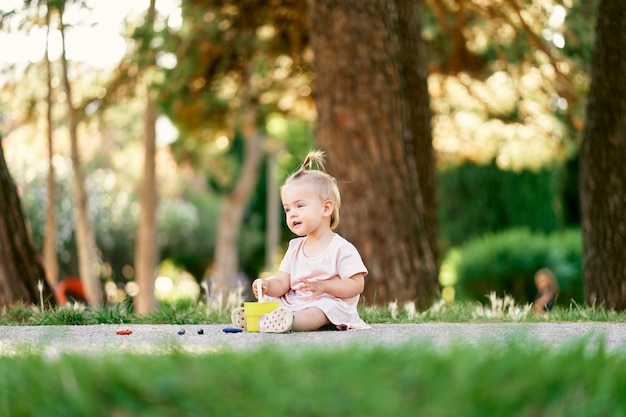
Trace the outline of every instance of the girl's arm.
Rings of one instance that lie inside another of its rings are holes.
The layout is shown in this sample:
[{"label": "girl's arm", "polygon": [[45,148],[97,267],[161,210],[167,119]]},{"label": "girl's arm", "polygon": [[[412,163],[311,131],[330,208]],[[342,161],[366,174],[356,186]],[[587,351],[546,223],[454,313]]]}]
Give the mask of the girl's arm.
[{"label": "girl's arm", "polygon": [[254,295],[258,300],[257,287],[257,281],[261,280],[262,286],[262,290],[263,294],[273,297],[280,297],[284,295],[290,288],[290,275],[284,272],[280,271],[278,274],[272,277],[264,279],[259,278],[254,281],[252,285],[252,290]]},{"label": "girl's arm", "polygon": [[[297,282],[301,286],[297,289],[304,291],[309,291],[317,296],[325,293],[344,299],[353,297],[362,293],[364,289],[364,273],[360,273],[352,276],[348,279],[332,279],[320,281],[310,281],[305,279]],[[296,283],[294,283],[294,287],[296,287]]]}]

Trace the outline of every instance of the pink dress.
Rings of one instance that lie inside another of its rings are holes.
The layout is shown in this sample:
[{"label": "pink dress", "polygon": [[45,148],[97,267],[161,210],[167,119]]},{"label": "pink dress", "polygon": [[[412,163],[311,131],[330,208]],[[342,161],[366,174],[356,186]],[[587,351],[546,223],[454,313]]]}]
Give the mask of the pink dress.
[{"label": "pink dress", "polygon": [[[335,234],[329,245],[323,253],[315,257],[307,257],[302,251],[307,237],[300,237],[291,240],[287,251],[280,265],[279,270],[290,275],[291,287],[287,293],[278,299],[282,305],[296,311],[311,307],[319,307],[325,314],[331,323],[342,329],[366,329],[371,328],[358,316],[357,307],[360,295],[345,299],[340,298],[327,294],[312,296],[310,292],[301,291],[293,287],[294,282],[303,278],[312,281],[316,281],[336,279],[347,279],[356,274],[362,273],[366,275],[368,272],[356,248],[349,242],[339,235]],[[276,298],[266,297],[268,299],[276,300]]]}]

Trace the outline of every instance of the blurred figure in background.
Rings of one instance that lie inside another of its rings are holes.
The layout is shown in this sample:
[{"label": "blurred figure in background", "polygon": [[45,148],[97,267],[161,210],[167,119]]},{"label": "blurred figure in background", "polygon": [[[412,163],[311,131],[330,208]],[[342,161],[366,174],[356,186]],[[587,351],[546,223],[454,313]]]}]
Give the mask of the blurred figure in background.
[{"label": "blurred figure in background", "polygon": [[533,308],[536,316],[540,316],[544,314],[544,312],[551,310],[554,306],[556,297],[558,293],[558,282],[553,272],[547,268],[542,268],[536,272],[534,279],[538,292],[538,297],[534,302]]}]

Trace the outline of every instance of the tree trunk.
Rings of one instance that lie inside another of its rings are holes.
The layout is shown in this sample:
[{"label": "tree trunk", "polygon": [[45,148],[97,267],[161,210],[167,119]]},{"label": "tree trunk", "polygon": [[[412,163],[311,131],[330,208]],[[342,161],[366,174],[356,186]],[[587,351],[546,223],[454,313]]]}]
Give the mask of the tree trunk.
[{"label": "tree trunk", "polygon": [[622,0],[602,0],[599,5],[594,56],[592,63],[591,81],[586,124],[583,134],[580,177],[583,242],[583,267],[585,300],[588,305],[599,305],[621,311],[626,310],[626,100],[626,84],[623,79],[626,69],[626,56],[622,53],[626,36],[626,12]]},{"label": "tree trunk", "polygon": [[44,256],[44,263],[47,280],[50,286],[54,288],[58,281],[59,268],[56,247],[56,192],[55,171],[53,161],[54,152],[53,147],[53,132],[54,128],[52,112],[53,106],[52,69],[49,53],[49,47],[50,17],[52,9],[48,7],[46,13],[46,26],[47,30],[46,39],[46,50],[47,86],[48,90],[47,97],[47,114],[48,158],[47,200],[45,230],[44,248],[43,252]]},{"label": "tree trunk", "polygon": [[77,246],[80,279],[83,285],[88,303],[92,308],[102,308],[102,290],[98,274],[99,265],[97,249],[95,238],[88,214],[88,204],[83,169],[79,158],[77,123],[76,112],[72,102],[72,92],[68,74],[69,69],[66,56],[65,41],[65,29],[61,16],[60,28],[62,43],[62,50],[61,59],[63,66],[63,82],[65,87],[68,117],[68,123],[71,146],[71,156],[74,178],[75,215]]},{"label": "tree trunk", "polygon": [[239,177],[233,190],[225,196],[222,204],[218,226],[215,257],[213,272],[213,285],[211,289],[211,295],[214,302],[218,303],[220,308],[226,307],[228,293],[236,288],[236,277],[239,267],[238,249],[239,245],[239,235],[244,216],[244,212],[259,176],[259,171],[263,153],[261,143],[261,138],[256,126],[257,118],[257,105],[252,99],[248,99],[244,112],[244,119],[240,129],[245,141],[244,159]]},{"label": "tree trunk", "polygon": [[[146,107],[144,125],[145,143],[143,171],[143,181],[141,186],[140,209],[140,215],[137,233],[135,259],[135,280],[139,287],[139,294],[136,296],[134,306],[136,314],[146,314],[156,309],[155,286],[155,275],[157,264],[156,213],[158,201],[156,185],[156,124],[157,112],[154,94],[147,81],[146,96]],[[151,0],[147,15],[147,26],[152,34],[156,10],[155,6],[156,0]]]},{"label": "tree trunk", "polygon": [[280,244],[281,221],[282,205],[280,199],[279,180],[277,171],[278,161],[278,156],[281,145],[277,145],[275,140],[271,141],[266,141],[267,165],[266,202],[266,219],[267,217],[265,248],[265,271],[272,271],[276,269],[277,262],[280,262],[281,255],[279,254]]},{"label": "tree trunk", "polygon": [[156,309],[156,302],[154,290],[156,268],[157,264],[156,221],[157,194],[156,187],[156,108],[150,87],[147,88],[147,104],[145,118],[145,147],[143,181],[141,188],[141,210],[136,245],[135,279],[139,287],[139,293],[135,299],[135,314],[146,314]]},{"label": "tree trunk", "polygon": [[51,300],[51,293],[45,279],[45,275],[41,260],[32,240],[19,199],[16,187],[7,167],[0,138],[0,307],[9,306],[18,302],[28,304],[41,302],[38,285],[43,285],[43,300]]},{"label": "tree trunk", "polygon": [[363,297],[368,304],[381,304],[396,300],[404,302],[413,301],[421,308],[427,307],[439,296],[435,188],[435,165],[430,123],[431,118],[427,85],[427,60],[420,30],[419,2],[411,0],[378,0],[364,2],[360,0],[310,0],[312,46],[315,56],[315,94],[319,116],[317,138],[319,145],[328,153],[330,173],[337,177],[342,193],[343,206],[339,232],[355,244],[360,251],[370,272]]}]

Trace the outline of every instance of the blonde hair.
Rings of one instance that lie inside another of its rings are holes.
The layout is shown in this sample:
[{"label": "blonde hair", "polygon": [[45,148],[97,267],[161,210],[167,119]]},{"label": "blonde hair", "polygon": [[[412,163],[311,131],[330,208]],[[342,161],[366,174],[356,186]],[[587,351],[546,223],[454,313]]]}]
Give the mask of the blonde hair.
[{"label": "blonde hair", "polygon": [[[339,224],[339,211],[341,203],[341,198],[336,179],[325,172],[325,157],[323,151],[319,150],[309,152],[299,169],[288,177],[281,187],[281,197],[284,190],[288,185],[305,183],[313,188],[318,193],[321,200],[325,201],[329,200],[333,202],[333,211],[331,215],[330,227],[333,231]],[[317,169],[310,169],[315,165]]]}]

